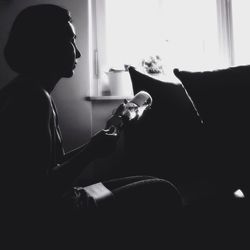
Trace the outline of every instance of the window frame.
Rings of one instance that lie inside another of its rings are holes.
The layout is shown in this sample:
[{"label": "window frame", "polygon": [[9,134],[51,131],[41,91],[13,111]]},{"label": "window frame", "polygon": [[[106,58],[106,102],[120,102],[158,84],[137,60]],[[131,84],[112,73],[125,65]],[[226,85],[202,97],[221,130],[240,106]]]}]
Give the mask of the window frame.
[{"label": "window frame", "polygon": [[[91,62],[92,68],[91,95],[94,96],[102,96],[103,85],[108,84],[103,80],[103,76],[104,72],[107,67],[106,54],[106,50],[105,17],[106,9],[105,0],[91,0],[91,20],[92,28],[92,49],[91,56],[92,54]],[[233,31],[232,8],[232,4],[231,0],[216,0],[217,12],[217,32],[219,45],[219,49],[220,57],[222,61],[222,67],[227,67],[234,66],[234,52]]]}]

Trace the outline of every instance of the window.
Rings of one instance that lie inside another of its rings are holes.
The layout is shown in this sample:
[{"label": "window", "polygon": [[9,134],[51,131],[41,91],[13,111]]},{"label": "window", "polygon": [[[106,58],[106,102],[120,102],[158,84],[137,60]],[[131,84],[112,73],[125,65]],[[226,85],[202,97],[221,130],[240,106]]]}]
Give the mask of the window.
[{"label": "window", "polygon": [[178,68],[188,70],[203,70],[219,68],[229,66],[233,64],[233,49],[231,7],[231,0],[121,0],[95,0],[93,3],[93,15],[95,27],[95,64],[97,81],[99,92],[107,82],[105,78],[105,74],[110,68],[119,69],[124,69],[124,64],[133,65],[137,67],[141,66],[142,60],[152,56],[160,56],[166,76],[172,75],[173,68]]},{"label": "window", "polygon": [[237,65],[246,64],[250,64],[250,30],[249,26],[250,22],[250,2],[246,0],[232,0],[232,18],[233,22],[234,44],[234,63]]}]

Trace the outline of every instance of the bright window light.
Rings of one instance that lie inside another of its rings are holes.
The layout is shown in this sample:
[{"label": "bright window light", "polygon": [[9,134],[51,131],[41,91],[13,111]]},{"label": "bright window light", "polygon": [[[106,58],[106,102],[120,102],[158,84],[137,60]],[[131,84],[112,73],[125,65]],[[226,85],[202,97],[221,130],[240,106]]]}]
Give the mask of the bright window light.
[{"label": "bright window light", "polygon": [[249,12],[250,14],[250,1],[242,0],[232,0],[232,7],[233,23],[234,43],[235,59],[235,63],[236,65],[245,64],[250,64],[250,48],[249,50],[250,42],[250,32],[249,28],[250,18]]},{"label": "bright window light", "polygon": [[218,67],[218,54],[217,16],[216,7],[216,0],[204,1],[206,0],[106,0],[106,27],[107,57],[108,67],[119,68],[123,68],[124,64],[131,64],[136,66],[140,64],[143,58],[158,55],[162,58],[166,71],[171,71],[175,67],[191,70],[199,70]]}]

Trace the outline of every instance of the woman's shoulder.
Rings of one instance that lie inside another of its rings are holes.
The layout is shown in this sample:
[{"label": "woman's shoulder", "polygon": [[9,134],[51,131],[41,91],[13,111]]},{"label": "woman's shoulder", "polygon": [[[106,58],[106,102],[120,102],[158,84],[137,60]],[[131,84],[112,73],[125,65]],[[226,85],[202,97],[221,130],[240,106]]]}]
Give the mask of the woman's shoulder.
[{"label": "woman's shoulder", "polygon": [[15,109],[21,108],[25,106],[29,106],[34,108],[49,109],[52,105],[51,97],[47,91],[45,90],[40,86],[36,84],[31,83],[21,78],[16,78],[1,89],[0,94],[0,104],[2,100],[6,107],[9,106],[11,109],[11,107],[15,107]]},{"label": "woman's shoulder", "polygon": [[46,90],[39,86],[34,86],[28,90],[26,94],[27,94],[28,100],[37,103],[42,103],[51,106],[51,97],[49,93]]}]

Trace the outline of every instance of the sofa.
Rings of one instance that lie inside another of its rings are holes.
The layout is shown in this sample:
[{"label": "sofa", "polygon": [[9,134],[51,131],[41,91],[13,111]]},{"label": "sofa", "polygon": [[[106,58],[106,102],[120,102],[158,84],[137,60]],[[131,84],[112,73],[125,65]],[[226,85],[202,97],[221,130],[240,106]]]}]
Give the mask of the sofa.
[{"label": "sofa", "polygon": [[199,72],[194,72],[174,69],[175,76],[179,79],[179,83],[167,82],[158,79],[139,70],[132,66],[128,68],[135,94],[142,90],[147,91],[153,97],[153,105],[139,121],[129,124],[124,130],[124,156],[123,163],[127,174],[138,174],[151,175],[171,181],[179,190],[183,198],[184,210],[183,217],[184,239],[190,243],[190,248],[205,249],[224,249],[235,245],[235,249],[245,249],[248,242],[247,237],[249,203],[248,198],[250,190],[248,175],[249,158],[248,154],[250,138],[249,128],[250,88],[250,65],[238,66],[215,70]]}]

